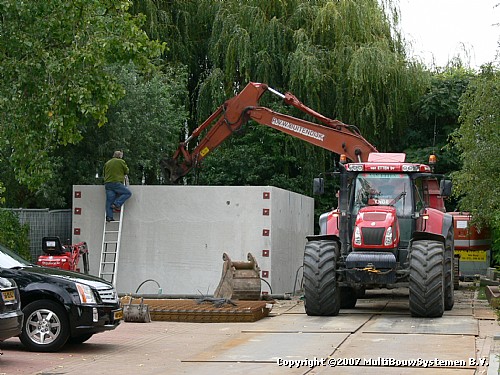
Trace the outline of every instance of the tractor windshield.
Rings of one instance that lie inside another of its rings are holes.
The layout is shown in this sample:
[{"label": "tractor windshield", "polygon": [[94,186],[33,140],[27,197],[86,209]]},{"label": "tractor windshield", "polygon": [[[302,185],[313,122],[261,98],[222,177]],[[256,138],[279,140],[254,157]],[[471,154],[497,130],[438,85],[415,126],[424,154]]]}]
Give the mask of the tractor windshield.
[{"label": "tractor windshield", "polygon": [[411,199],[411,182],[409,176],[405,174],[387,173],[359,173],[355,179],[354,194],[354,202],[353,213],[356,214],[362,207],[375,205],[388,206],[394,206],[399,217],[411,215],[412,210]]}]

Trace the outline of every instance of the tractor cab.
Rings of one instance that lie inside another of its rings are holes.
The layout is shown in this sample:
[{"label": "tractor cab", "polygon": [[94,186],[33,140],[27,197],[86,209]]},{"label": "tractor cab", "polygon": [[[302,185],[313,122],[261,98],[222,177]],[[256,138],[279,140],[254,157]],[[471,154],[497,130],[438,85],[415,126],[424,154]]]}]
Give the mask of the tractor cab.
[{"label": "tractor cab", "polygon": [[412,182],[408,174],[398,173],[362,173],[356,175],[352,182],[350,204],[351,220],[351,226],[353,233],[353,240],[352,245],[354,249],[367,249],[376,248],[392,250],[400,246],[400,241],[404,247],[408,245],[412,231],[411,219],[413,212],[413,205]]}]

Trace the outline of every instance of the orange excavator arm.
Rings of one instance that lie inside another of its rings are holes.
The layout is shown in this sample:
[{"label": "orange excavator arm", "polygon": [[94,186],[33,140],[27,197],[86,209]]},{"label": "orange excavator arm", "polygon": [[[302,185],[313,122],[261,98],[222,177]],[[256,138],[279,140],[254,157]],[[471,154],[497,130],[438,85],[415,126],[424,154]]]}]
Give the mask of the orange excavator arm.
[{"label": "orange excavator arm", "polygon": [[[185,175],[234,132],[238,130],[251,119],[258,123],[275,129],[338,154],[344,154],[352,161],[366,161],[370,152],[377,152],[376,148],[361,136],[356,127],[326,117],[311,109],[302,103],[291,93],[282,94],[262,83],[250,82],[239,94],[228,100],[221,106],[195,130],[185,141],[181,143],[171,159],[163,159],[161,163],[162,167],[170,172],[170,181],[174,182]],[[283,99],[286,104],[293,106],[318,120],[321,124],[314,123],[279,113],[265,107],[258,106],[258,101],[266,91],[270,91]],[[187,147],[190,142],[199,137],[201,133],[207,129],[206,135],[201,139],[193,150],[189,151]]]}]

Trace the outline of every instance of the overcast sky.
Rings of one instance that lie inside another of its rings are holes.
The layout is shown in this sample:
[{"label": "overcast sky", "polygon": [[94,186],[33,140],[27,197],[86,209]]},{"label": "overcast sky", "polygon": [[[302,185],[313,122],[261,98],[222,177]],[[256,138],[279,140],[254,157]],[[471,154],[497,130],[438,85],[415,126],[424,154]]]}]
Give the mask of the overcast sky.
[{"label": "overcast sky", "polygon": [[413,55],[419,57],[427,66],[431,67],[433,63],[439,67],[445,66],[449,59],[459,54],[464,62],[474,68],[478,68],[481,64],[495,60],[496,53],[499,49],[498,44],[500,37],[500,26],[496,25],[500,20],[500,7],[494,7],[500,0],[399,0],[401,15],[401,27],[406,38],[412,45]]}]

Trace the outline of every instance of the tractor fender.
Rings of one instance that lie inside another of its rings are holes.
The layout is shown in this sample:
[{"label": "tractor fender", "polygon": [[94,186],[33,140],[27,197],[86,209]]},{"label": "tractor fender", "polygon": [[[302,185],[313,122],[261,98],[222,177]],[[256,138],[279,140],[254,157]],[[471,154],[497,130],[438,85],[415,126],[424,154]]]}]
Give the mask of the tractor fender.
[{"label": "tractor fender", "polygon": [[[412,240],[417,239],[431,239],[441,241],[446,246],[452,246],[452,244],[447,244],[446,241],[453,241],[453,235],[449,236],[449,232],[453,234],[454,226],[453,220],[453,216],[448,213],[445,213],[435,209],[429,208],[425,211],[428,215],[428,218],[423,226],[423,230],[414,232]],[[437,238],[430,236],[432,235],[437,235]]]},{"label": "tractor fender", "polygon": [[[306,236],[307,242],[324,241],[335,241],[337,244],[339,250],[341,255],[347,254],[348,250],[348,248],[346,245],[346,249],[343,248],[341,239],[340,238],[337,234],[322,234],[318,235],[310,235]],[[306,246],[307,248],[307,243]]]},{"label": "tractor fender", "polygon": [[[450,214],[444,214],[443,217],[442,235],[446,238],[445,239],[451,240],[452,244],[454,243],[454,238],[453,234],[454,230],[454,219],[452,215]],[[452,232],[451,238],[449,238],[448,233]],[[444,244],[447,245],[449,244]]]},{"label": "tractor fender", "polygon": [[428,218],[424,224],[423,223],[424,228],[421,232],[425,232],[443,235],[446,239],[447,234],[452,227],[453,229],[453,216],[447,213],[431,208],[427,208],[426,211]]},{"label": "tractor fender", "polygon": [[445,244],[445,238],[443,235],[429,232],[425,232],[418,231],[414,232],[412,237],[410,241],[410,249],[412,248],[411,244],[415,241],[423,240],[427,240],[436,241],[443,243],[444,246]]},{"label": "tractor fender", "polygon": [[330,234],[339,235],[339,221],[338,217],[340,216],[340,212],[337,208],[335,210],[321,214],[319,219],[320,233],[321,235]]},{"label": "tractor fender", "polygon": [[326,235],[323,234],[319,235],[310,235],[306,236],[307,241],[314,241],[329,240],[333,240],[338,242],[340,247],[340,238],[336,235],[332,234],[328,234]]}]

